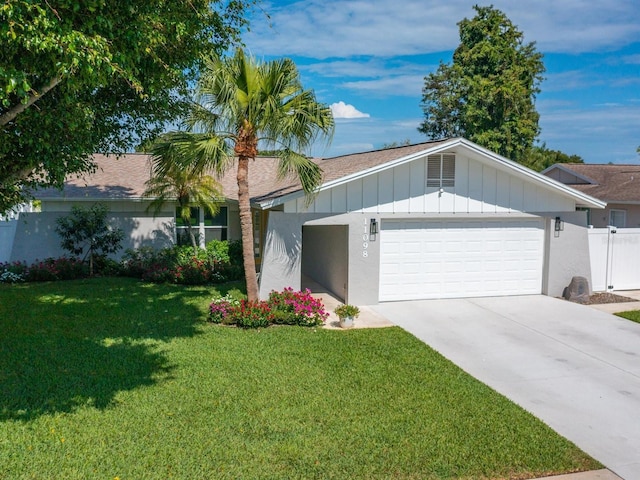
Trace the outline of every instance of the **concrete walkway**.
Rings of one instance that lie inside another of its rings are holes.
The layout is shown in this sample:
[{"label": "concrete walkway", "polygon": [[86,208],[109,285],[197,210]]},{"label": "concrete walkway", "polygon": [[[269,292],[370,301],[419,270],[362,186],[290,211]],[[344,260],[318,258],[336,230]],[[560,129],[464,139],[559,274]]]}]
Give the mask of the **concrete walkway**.
[{"label": "concrete walkway", "polygon": [[[594,308],[540,295],[508,297],[384,303],[373,307],[374,311],[410,332],[475,377],[528,410],[625,480],[640,479],[640,325],[600,311]],[[580,478],[616,478],[611,476],[586,476]],[[611,475],[606,472],[588,472],[592,475]]]}]

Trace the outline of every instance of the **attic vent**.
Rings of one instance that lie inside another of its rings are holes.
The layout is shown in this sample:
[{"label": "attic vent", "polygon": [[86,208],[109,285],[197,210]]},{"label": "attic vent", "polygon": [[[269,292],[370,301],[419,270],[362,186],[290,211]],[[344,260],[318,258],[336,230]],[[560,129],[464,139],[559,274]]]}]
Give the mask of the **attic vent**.
[{"label": "attic vent", "polygon": [[427,181],[426,186],[439,188],[446,187],[451,187],[455,186],[455,154],[436,154],[434,155],[429,155],[427,159]]}]

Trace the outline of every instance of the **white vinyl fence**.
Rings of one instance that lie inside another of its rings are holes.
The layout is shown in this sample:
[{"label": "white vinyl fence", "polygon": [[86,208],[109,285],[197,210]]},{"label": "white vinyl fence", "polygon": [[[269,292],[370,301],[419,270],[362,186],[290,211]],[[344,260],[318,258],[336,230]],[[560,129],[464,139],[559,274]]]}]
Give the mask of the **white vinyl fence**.
[{"label": "white vinyl fence", "polygon": [[588,233],[592,279],[592,287],[593,291],[633,290],[640,289],[640,228],[623,228],[610,227],[606,228],[590,229]]}]

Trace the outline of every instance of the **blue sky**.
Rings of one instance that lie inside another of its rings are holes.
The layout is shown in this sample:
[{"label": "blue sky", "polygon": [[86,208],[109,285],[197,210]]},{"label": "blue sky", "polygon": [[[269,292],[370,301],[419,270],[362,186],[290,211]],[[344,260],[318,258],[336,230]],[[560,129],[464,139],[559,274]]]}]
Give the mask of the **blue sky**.
[{"label": "blue sky", "polygon": [[[292,58],[298,66],[305,87],[314,89],[318,100],[332,106],[336,120],[336,130],[331,146],[316,145],[311,154],[325,157],[379,148],[384,144],[408,139],[414,144],[427,139],[416,130],[423,118],[420,106],[423,78],[437,68],[439,62],[450,63],[453,51],[459,43],[458,21],[475,16],[472,7],[478,1],[456,0],[439,1],[429,0],[279,0],[261,2],[252,15],[250,31],[242,38],[253,55],[264,60],[286,56]],[[536,103],[540,118],[541,133],[539,140],[550,148],[581,156],[587,163],[638,163],[640,159],[636,149],[640,144],[640,6],[637,0],[492,0],[492,4],[506,14],[524,34],[526,42],[534,41],[544,57],[546,71]]]}]

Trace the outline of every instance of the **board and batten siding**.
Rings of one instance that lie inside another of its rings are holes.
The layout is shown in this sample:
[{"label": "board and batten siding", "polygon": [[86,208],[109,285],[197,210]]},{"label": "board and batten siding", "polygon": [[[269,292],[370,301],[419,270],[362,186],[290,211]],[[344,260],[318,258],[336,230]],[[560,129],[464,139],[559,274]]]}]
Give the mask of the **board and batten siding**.
[{"label": "board and batten siding", "polygon": [[455,177],[455,186],[443,188],[442,193],[438,187],[426,187],[426,157],[382,171],[321,191],[307,208],[304,197],[286,202],[283,209],[288,213],[343,213],[352,212],[375,213],[492,213],[573,211],[576,205],[572,200],[552,192],[547,188],[537,186],[526,180],[496,168],[456,154]]}]

